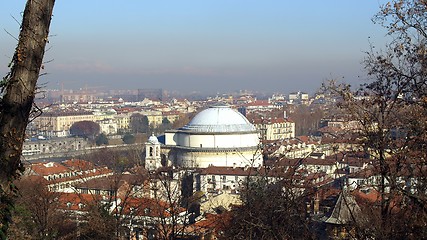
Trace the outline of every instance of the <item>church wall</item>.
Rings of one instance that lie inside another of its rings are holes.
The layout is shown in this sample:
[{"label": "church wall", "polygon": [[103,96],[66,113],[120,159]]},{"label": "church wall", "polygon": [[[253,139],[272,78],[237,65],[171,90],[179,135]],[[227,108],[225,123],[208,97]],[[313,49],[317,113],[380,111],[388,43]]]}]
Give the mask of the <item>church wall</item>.
[{"label": "church wall", "polygon": [[176,138],[177,140],[177,135],[175,132],[165,132],[165,145],[177,145]]},{"label": "church wall", "polygon": [[185,147],[200,148],[230,148],[237,147],[235,148],[244,147],[252,147],[257,146],[259,141],[257,133],[241,134],[243,133],[229,134],[188,134],[178,133],[177,141],[177,145]]},{"label": "church wall", "polygon": [[180,161],[179,165],[186,167],[193,167],[206,168],[212,165],[214,166],[233,167],[239,167],[252,166],[257,167],[262,165],[262,157],[258,155],[255,161],[251,160],[254,158],[254,151],[237,151],[235,152],[181,152],[178,158]]},{"label": "church wall", "polygon": [[250,134],[245,134],[225,135],[219,135],[215,136],[216,138],[216,147],[222,148],[239,147],[253,147],[258,145],[259,140],[257,134],[252,133]]}]

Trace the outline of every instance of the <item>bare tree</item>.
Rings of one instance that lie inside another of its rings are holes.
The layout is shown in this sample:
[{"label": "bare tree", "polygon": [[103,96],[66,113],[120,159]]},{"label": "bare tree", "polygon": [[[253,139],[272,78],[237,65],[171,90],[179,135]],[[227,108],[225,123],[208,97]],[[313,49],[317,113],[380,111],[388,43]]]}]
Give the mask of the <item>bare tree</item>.
[{"label": "bare tree", "polygon": [[298,136],[304,135],[308,135],[312,134],[318,130],[320,121],[324,115],[322,110],[319,106],[313,105],[309,106],[305,105],[290,105],[288,108],[289,113],[289,117],[295,122],[295,134]]},{"label": "bare tree", "polygon": [[72,124],[69,131],[71,135],[80,137],[89,138],[92,140],[100,133],[100,126],[98,123],[91,121],[80,121]]},{"label": "bare tree", "polygon": [[370,81],[362,86],[355,92],[347,85],[332,83],[332,89],[342,100],[340,105],[352,119],[359,121],[358,137],[364,148],[370,155],[379,178],[377,184],[373,186],[380,194],[375,204],[370,206],[371,216],[377,216],[369,220],[370,226],[358,228],[367,237],[379,239],[402,238],[421,238],[426,235],[427,203],[427,181],[427,157],[425,149],[427,145],[427,106],[426,102],[427,90],[427,52],[425,48],[427,44],[427,21],[427,2],[422,0],[396,0],[383,5],[373,20],[386,28],[393,41],[383,50],[377,50],[372,46],[364,61],[364,65]]},{"label": "bare tree", "polygon": [[18,45],[15,51],[11,64],[11,71],[5,76],[1,82],[1,90],[3,94],[0,103],[0,209],[0,217],[1,225],[0,236],[4,239],[10,221],[14,198],[16,195],[16,189],[12,183],[22,169],[20,158],[26,128],[33,105],[37,81],[39,77],[40,70],[42,66],[45,46],[48,41],[49,28],[54,4],[55,0],[32,0],[27,2],[23,15]]},{"label": "bare tree", "polygon": [[276,176],[274,181],[270,180],[267,172],[259,173],[247,178],[241,193],[242,204],[234,207],[231,211],[226,228],[223,231],[222,239],[315,239],[315,232],[310,227],[311,220],[308,215],[307,209],[306,200],[312,193],[308,191],[298,191],[302,188],[295,180],[294,175],[290,171],[283,177]]},{"label": "bare tree", "polygon": [[153,200],[156,202],[159,214],[158,218],[152,219],[151,224],[154,233],[158,239],[175,239],[184,238],[187,234],[192,233],[187,231],[187,227],[193,222],[199,205],[198,204],[198,198],[193,196],[192,182],[192,176],[191,172],[185,169],[178,170],[168,169],[165,171],[160,171],[156,172],[151,175],[151,188]]},{"label": "bare tree", "polygon": [[47,181],[41,177],[35,176],[25,176],[15,183],[19,188],[21,197],[16,200],[14,211],[13,222],[8,233],[8,237],[11,239],[49,239],[62,238],[75,230],[75,225],[69,218],[67,213],[59,210],[60,204],[59,200],[61,193],[48,191]]}]

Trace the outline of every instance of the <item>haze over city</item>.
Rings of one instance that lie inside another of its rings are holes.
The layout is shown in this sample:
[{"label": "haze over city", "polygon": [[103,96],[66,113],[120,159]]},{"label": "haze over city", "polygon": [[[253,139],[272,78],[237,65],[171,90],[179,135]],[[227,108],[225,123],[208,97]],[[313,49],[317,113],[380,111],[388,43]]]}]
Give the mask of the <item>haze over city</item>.
[{"label": "haze over city", "polygon": [[0,12],[0,76],[0,168],[0,239],[90,239],[135,240],[166,239],[182,240],[299,239],[427,239],[427,0],[355,1],[259,1],[249,0],[113,1],[7,0]]},{"label": "haze over city", "polygon": [[[196,91],[210,93],[245,89],[270,92],[288,92],[300,90],[314,92],[326,78],[344,78],[345,82],[358,83],[366,78],[361,63],[370,43],[379,46],[384,46],[385,31],[378,25],[373,24],[371,19],[383,1],[252,1],[244,0],[228,1],[224,0],[188,1],[109,1],[101,0],[85,1],[56,1],[53,17],[44,71],[49,73],[38,81],[47,88],[72,88],[93,87],[108,89],[160,88],[188,92]],[[19,33],[19,23],[26,1],[3,1],[0,12],[0,73],[3,77],[8,71],[7,66],[13,53]]]}]

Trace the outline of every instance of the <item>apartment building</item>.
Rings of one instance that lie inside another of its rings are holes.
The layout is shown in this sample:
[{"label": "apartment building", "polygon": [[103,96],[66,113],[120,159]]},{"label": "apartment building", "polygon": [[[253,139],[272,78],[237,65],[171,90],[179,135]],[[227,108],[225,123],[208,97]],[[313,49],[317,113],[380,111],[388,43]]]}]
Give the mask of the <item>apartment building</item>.
[{"label": "apartment building", "polygon": [[283,118],[271,118],[267,119],[261,118],[263,119],[254,119],[252,122],[259,131],[261,135],[262,140],[278,140],[294,138],[295,136],[295,124],[293,121]]},{"label": "apartment building", "polygon": [[47,136],[52,136],[61,137],[68,136],[70,128],[75,122],[84,121],[96,121],[97,117],[90,112],[82,111],[76,111],[74,112],[47,112],[38,117],[33,121],[32,126],[41,134]]}]

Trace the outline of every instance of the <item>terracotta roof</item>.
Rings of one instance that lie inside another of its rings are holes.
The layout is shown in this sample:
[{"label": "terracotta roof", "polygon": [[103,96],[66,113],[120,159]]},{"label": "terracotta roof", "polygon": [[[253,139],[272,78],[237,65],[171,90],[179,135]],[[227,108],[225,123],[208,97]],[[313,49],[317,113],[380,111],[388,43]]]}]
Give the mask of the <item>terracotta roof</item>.
[{"label": "terracotta roof", "polygon": [[[49,183],[57,183],[71,181],[78,179],[84,179],[84,178],[100,176],[113,173],[106,167],[97,167],[93,164],[85,160],[71,159],[72,160],[67,160],[60,163],[55,162],[39,163],[34,163],[30,164],[28,168],[37,175],[45,177],[56,175],[56,177],[49,180]],[[34,175],[31,172],[30,175]],[[57,175],[63,175],[60,177]]]},{"label": "terracotta roof", "polygon": [[165,111],[167,112],[162,112],[162,115],[165,116],[171,116],[178,115],[181,113],[178,111]]},{"label": "terracotta roof", "polygon": [[123,199],[120,205],[123,209],[121,214],[130,214],[139,216],[162,217],[170,217],[172,213],[178,214],[187,210],[179,207],[173,208],[165,202],[157,199],[143,198],[127,198]]},{"label": "terracotta roof", "polygon": [[[61,193],[58,200],[60,203],[60,208],[65,210],[82,211],[87,211],[90,205],[104,201],[106,202],[113,201],[117,201],[122,209],[120,213],[126,215],[130,214],[139,216],[162,217],[170,217],[172,209],[166,202],[159,200],[147,198],[118,198],[110,197],[110,198],[97,195],[88,194],[68,193]],[[180,212],[185,211],[185,208],[176,208],[177,214]],[[116,207],[114,211],[120,210]]]},{"label": "terracotta roof", "polygon": [[46,176],[54,174],[58,174],[63,173],[70,172],[70,169],[63,165],[55,162],[50,162],[46,163],[38,163],[32,164],[30,165],[30,169],[36,173],[38,175],[42,176]]},{"label": "terracotta roof", "polygon": [[262,123],[266,124],[283,123],[292,122],[287,119],[281,118],[270,118],[264,119],[256,118],[258,119],[253,119],[252,122],[254,124],[262,124]]},{"label": "terracotta roof", "polygon": [[307,144],[320,144],[320,140],[318,138],[310,137],[312,136],[308,136],[302,135],[304,136],[297,136],[296,138],[302,142],[303,142]]},{"label": "terracotta roof", "polygon": [[364,189],[357,189],[353,191],[353,195],[359,200],[368,202],[369,203],[373,203],[377,202],[381,199],[381,195],[378,191],[373,188],[366,188]]},{"label": "terracotta roof", "polygon": [[368,178],[377,174],[377,171],[373,168],[372,167],[370,168],[362,169],[362,170],[352,173],[351,173],[347,176],[350,178],[364,178],[362,179]]},{"label": "terracotta roof", "polygon": [[212,232],[219,231],[228,227],[231,223],[232,217],[232,213],[230,212],[225,212],[221,214],[215,214],[205,213],[204,215],[204,219],[195,223],[195,224],[189,226],[193,229],[191,230],[195,230],[198,232],[205,232],[209,231]]},{"label": "terracotta roof", "polygon": [[135,185],[142,185],[144,179],[140,176],[136,175],[125,174],[121,175],[112,175],[99,178],[97,178],[85,181],[79,184],[75,185],[76,188],[94,189],[103,190],[108,190],[117,189],[124,184]]},{"label": "terracotta roof", "polygon": [[279,166],[296,166],[300,164],[301,162],[302,164],[302,160],[297,158],[292,159],[288,158],[283,158],[279,160],[276,164]]},{"label": "terracotta roof", "polygon": [[53,179],[50,180],[49,183],[58,183],[71,181],[78,180],[83,180],[89,178],[111,174],[112,172],[111,170],[105,167],[104,168],[100,168],[94,169],[96,171],[92,171],[84,172],[83,173],[71,176]]},{"label": "terracotta roof", "polygon": [[93,115],[92,112],[84,111],[54,111],[50,112],[46,112],[42,114],[42,116],[47,117],[52,117],[67,116],[71,116],[88,115]]},{"label": "terracotta roof", "polygon": [[101,201],[102,200],[102,196],[100,196],[89,194],[67,193],[61,193],[59,196],[60,208],[69,210],[82,211],[87,211],[88,209],[88,205],[89,205],[97,201]]},{"label": "terracotta roof", "polygon": [[71,169],[76,171],[79,170],[87,170],[95,168],[95,165],[92,163],[88,161],[79,159],[70,159],[68,160],[62,161],[62,164],[67,167]]}]

